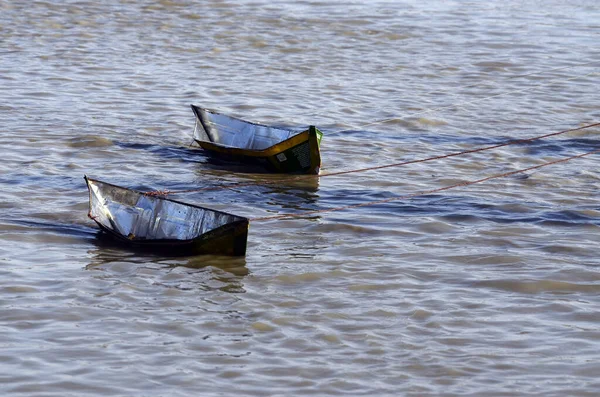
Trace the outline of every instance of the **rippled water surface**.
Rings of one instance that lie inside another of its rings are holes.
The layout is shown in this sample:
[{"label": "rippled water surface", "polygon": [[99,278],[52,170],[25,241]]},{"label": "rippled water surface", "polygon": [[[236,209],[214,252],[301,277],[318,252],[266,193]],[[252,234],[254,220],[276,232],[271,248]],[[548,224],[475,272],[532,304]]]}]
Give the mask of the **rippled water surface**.
[{"label": "rippled water surface", "polygon": [[9,396],[95,396],[488,395],[593,396],[600,390],[599,157],[595,154],[472,185],[374,205],[279,221],[251,221],[247,256],[170,258],[133,253],[102,240],[88,214],[84,175],[138,189],[189,189],[235,182],[257,182],[251,186],[189,194],[176,198],[254,218],[353,205],[410,195],[531,167],[600,149],[599,127],[476,153],[374,171],[293,181],[212,162],[192,143],[193,103],[252,121],[297,128],[313,124],[324,130],[322,174],[438,156],[600,123],[600,5],[595,1],[354,1],[172,0],[155,1],[0,1],[0,393]]}]

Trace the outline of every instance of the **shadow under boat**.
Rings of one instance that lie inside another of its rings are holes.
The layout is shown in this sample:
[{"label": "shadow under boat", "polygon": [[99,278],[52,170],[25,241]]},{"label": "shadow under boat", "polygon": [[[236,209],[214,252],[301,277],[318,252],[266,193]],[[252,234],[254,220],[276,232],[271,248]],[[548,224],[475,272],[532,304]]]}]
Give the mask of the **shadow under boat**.
[{"label": "shadow under boat", "polygon": [[206,254],[237,256],[245,256],[246,250],[249,219],[243,217],[158,196],[148,195],[142,192],[85,177],[89,192],[89,217],[97,223],[101,230],[115,242],[132,249],[172,256],[188,256]]},{"label": "shadow under boat", "polygon": [[320,144],[323,133],[314,126],[300,132],[250,122],[215,112],[195,105],[190,105],[196,117],[194,132],[194,139],[202,149],[212,156],[223,160],[243,163],[261,167],[269,172],[286,173],[318,174],[321,167]]}]

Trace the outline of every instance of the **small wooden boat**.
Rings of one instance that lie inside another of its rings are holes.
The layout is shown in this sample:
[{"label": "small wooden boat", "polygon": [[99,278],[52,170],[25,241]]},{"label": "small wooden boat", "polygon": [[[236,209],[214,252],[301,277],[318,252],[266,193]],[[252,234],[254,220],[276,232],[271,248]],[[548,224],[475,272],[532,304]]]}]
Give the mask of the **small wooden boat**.
[{"label": "small wooden boat", "polygon": [[145,249],[171,255],[188,255],[209,254],[239,256],[245,255],[249,222],[246,218],[161,197],[147,195],[141,192],[92,179],[85,177],[89,192],[89,217],[97,223],[102,230],[117,240],[135,248]]},{"label": "small wooden boat", "polygon": [[248,122],[243,120],[217,113],[210,110],[191,105],[196,118],[194,133],[194,139],[202,148],[212,155],[218,156],[230,160],[261,165],[269,171],[281,173],[293,173],[318,174],[321,166],[320,143],[323,133],[312,125],[306,130],[300,132]]}]

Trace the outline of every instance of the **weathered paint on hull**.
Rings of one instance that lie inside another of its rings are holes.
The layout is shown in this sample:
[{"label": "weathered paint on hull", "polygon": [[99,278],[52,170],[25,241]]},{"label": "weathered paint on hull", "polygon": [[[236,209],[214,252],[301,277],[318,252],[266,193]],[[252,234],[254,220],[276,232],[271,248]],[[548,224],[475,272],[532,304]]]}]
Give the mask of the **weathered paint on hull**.
[{"label": "weathered paint on hull", "polygon": [[309,129],[286,140],[263,150],[250,150],[230,147],[217,144],[211,142],[196,140],[199,145],[210,154],[227,160],[261,165],[270,171],[278,173],[297,173],[318,175],[321,167],[320,144],[322,134],[316,127],[312,126]]}]

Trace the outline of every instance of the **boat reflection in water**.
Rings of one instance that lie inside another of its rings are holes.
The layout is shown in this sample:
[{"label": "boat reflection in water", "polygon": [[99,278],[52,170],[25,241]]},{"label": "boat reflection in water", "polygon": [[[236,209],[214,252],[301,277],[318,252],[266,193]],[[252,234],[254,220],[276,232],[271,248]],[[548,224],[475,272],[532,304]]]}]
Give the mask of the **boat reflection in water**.
[{"label": "boat reflection in water", "polygon": [[249,222],[247,218],[161,197],[147,195],[141,192],[92,179],[85,177],[89,192],[89,217],[96,222],[101,229],[117,241],[130,247],[170,255],[184,256],[206,254],[241,256],[245,255]]},{"label": "boat reflection in water", "polygon": [[109,291],[114,291],[113,282],[120,285],[132,283],[139,287],[136,281],[138,277],[144,280],[143,285],[151,285],[153,290],[156,286],[185,291],[213,291],[217,290],[229,293],[236,294],[245,292],[244,279],[251,273],[246,265],[246,258],[242,256],[234,257],[230,256],[208,255],[181,257],[163,256],[126,249],[118,244],[104,233],[100,232],[94,242],[95,248],[88,250],[89,263],[85,266],[85,270],[95,272],[95,276],[104,283],[109,282]]}]

